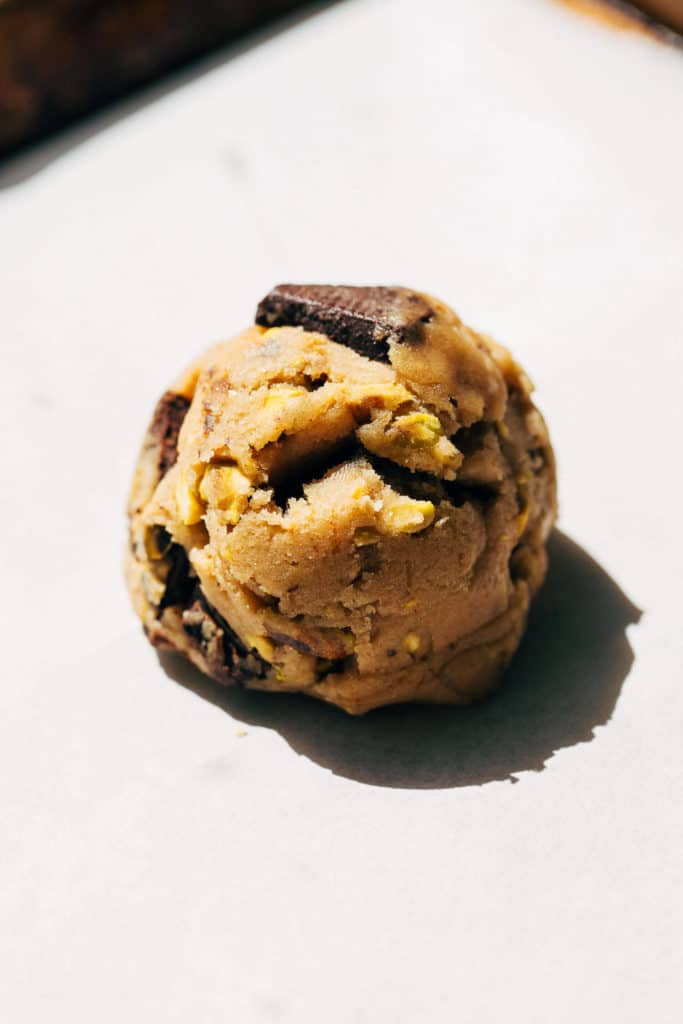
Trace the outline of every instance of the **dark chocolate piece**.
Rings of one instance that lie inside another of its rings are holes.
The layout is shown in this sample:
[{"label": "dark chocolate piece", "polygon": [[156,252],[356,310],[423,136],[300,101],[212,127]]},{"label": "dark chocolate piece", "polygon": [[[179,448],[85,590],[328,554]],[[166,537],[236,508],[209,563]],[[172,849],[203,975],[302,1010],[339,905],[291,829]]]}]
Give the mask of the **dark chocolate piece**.
[{"label": "dark chocolate piece", "polygon": [[268,637],[277,644],[289,646],[299,653],[313,656],[320,657],[319,652],[302,640],[288,634],[280,633],[269,631]]},{"label": "dark chocolate piece", "polygon": [[159,448],[158,461],[159,480],[175,464],[177,457],[177,449],[179,432],[190,405],[190,401],[182,395],[167,390],[157,404],[149,430],[149,433]]},{"label": "dark chocolate piece", "polygon": [[296,465],[283,474],[275,472],[270,473],[269,483],[273,486],[273,500],[284,512],[290,500],[304,497],[304,489],[306,485],[321,479],[331,470],[363,453],[363,448],[352,435],[331,444],[321,445],[319,449],[300,459]]},{"label": "dark chocolate piece", "polygon": [[170,548],[166,556],[172,562],[166,579],[165,590],[158,607],[158,615],[167,607],[186,604],[191,596],[197,579],[190,577],[190,565],[185,549],[175,542]]},{"label": "dark chocolate piece", "polygon": [[[221,684],[243,683],[252,678],[262,678],[266,673],[268,665],[255,651],[248,650],[223,617],[207,600],[195,576],[192,572],[186,551],[181,545],[173,543],[166,557],[171,563],[166,582],[165,590],[157,611],[158,618],[165,609],[172,606],[182,608],[182,627],[204,655],[211,677]],[[154,631],[145,630],[155,644]],[[163,643],[172,644],[168,637],[164,637]]]},{"label": "dark chocolate piece", "polygon": [[[365,457],[377,474],[396,492],[418,500],[430,500],[435,506],[445,501],[458,508],[469,502],[485,507],[498,496],[499,491],[495,484],[474,481],[463,482],[459,480],[449,481],[423,471],[412,471],[391,461],[366,452]],[[459,431],[456,438],[460,436]]]},{"label": "dark chocolate piece", "polygon": [[388,362],[389,342],[406,342],[419,340],[421,325],[431,318],[433,311],[424,298],[406,288],[383,286],[366,287],[323,285],[301,285],[283,284],[275,287],[259,304],[256,315],[256,323],[265,326],[301,326],[306,330],[319,332],[373,360]]},{"label": "dark chocolate piece", "polygon": [[248,650],[231,628],[227,622],[207,600],[200,586],[196,584],[182,616],[183,628],[185,632],[200,648],[209,666],[212,678],[223,684],[243,683],[252,678],[262,678],[266,673],[267,665],[256,652]]}]

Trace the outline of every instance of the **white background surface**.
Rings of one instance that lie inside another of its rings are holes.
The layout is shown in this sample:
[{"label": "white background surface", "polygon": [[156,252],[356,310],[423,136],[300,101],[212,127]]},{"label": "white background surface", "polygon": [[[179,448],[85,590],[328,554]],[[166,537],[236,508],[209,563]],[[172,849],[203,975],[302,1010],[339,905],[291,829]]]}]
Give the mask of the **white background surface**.
[{"label": "white background surface", "polygon": [[[683,55],[636,34],[620,34],[545,1],[351,0],[248,49],[226,52],[206,73],[118,109],[0,171],[3,679],[0,722],[2,825],[0,1003],[8,1022],[407,1022],[672,1022],[681,1018],[681,743],[681,468]],[[260,296],[281,279],[404,283],[440,294],[474,325],[501,338],[530,370],[559,455],[562,517],[549,583],[502,696],[471,712],[397,710],[358,721],[301,699],[220,694],[188,671],[179,685],[163,671],[129,609],[121,578],[124,498],[138,443],[156,397],[183,364],[210,342],[248,324]]]}]

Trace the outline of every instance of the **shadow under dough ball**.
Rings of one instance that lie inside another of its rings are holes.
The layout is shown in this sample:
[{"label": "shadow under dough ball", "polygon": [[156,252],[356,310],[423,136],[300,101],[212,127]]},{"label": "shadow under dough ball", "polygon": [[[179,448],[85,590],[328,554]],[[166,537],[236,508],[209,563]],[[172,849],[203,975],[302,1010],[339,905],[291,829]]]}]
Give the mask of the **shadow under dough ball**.
[{"label": "shadow under dough ball", "polygon": [[142,445],[129,498],[130,539],[125,571],[133,603],[152,645],[178,650],[217,682],[262,690],[303,692],[358,714],[385,704],[413,701],[465,704],[494,688],[521,641],[531,600],[546,575],[546,542],[557,514],[554,458],[544,421],[531,400],[531,383],[506,349],[466,326],[448,306],[431,296],[400,287],[280,285],[258,305],[255,325],[201,355],[160,399]]}]

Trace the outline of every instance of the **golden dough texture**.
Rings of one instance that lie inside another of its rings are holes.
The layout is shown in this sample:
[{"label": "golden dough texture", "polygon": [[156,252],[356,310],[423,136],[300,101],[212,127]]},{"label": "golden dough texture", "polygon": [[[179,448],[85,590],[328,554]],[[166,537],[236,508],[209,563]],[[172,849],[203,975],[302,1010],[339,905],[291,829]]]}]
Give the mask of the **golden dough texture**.
[{"label": "golden dough texture", "polygon": [[547,538],[556,516],[555,464],[544,420],[532,402],[530,381],[505,349],[464,325],[449,306],[422,294],[433,313],[409,343],[391,340],[387,361],[375,361],[324,335],[299,326],[253,327],[207,351],[162,397],[144,441],[129,497],[130,541],[125,570],[133,603],[152,644],[177,649],[218,682],[274,691],[300,691],[358,714],[384,704],[408,701],[467,703],[494,688],[520,642],[531,598],[545,578]]}]

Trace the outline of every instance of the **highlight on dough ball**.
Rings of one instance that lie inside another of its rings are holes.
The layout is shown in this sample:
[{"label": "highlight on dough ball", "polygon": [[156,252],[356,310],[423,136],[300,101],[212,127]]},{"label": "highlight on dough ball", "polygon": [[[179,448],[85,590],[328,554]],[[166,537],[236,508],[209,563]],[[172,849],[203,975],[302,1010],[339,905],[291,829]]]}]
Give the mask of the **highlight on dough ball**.
[{"label": "highlight on dough ball", "polygon": [[546,574],[546,541],[556,516],[555,465],[545,423],[531,400],[531,382],[506,349],[466,326],[449,307],[431,296],[400,287],[280,285],[258,305],[255,324],[201,356],[159,400],[143,443],[129,498],[130,541],[125,570],[133,603],[153,646],[176,649],[217,682],[273,691],[300,691],[358,714],[381,705],[407,701],[468,703],[493,689],[520,643],[530,602]]}]

